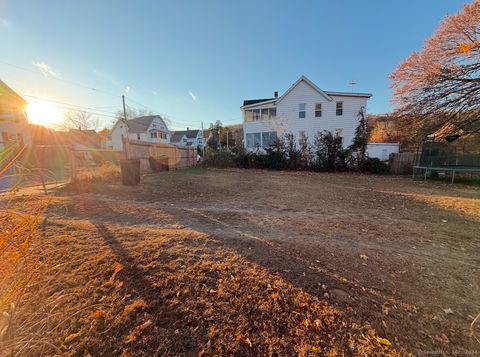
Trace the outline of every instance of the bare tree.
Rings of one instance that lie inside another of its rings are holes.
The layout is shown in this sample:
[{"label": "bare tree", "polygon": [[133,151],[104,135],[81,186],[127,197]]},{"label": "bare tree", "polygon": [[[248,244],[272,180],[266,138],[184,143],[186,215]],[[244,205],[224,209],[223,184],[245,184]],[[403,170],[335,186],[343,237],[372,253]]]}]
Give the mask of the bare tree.
[{"label": "bare tree", "polygon": [[59,123],[58,129],[65,130],[73,129],[84,130],[97,130],[99,127],[99,119],[95,117],[90,113],[86,111],[74,111],[72,110],[65,113],[63,122]]},{"label": "bare tree", "polygon": [[475,0],[470,4],[466,4],[461,11],[444,19],[434,35],[426,41],[422,50],[411,54],[390,76],[394,92],[392,101],[399,106],[399,117],[412,117],[418,132],[423,131],[424,133],[444,127],[449,127],[453,130],[463,129],[467,131],[479,124],[480,100],[480,0]]},{"label": "bare tree", "polygon": [[[127,106],[126,109],[127,118],[128,120],[144,116],[149,116],[154,114],[148,109],[142,109],[134,108]],[[113,125],[120,120],[124,120],[124,114],[123,109],[117,112],[116,117],[113,121]]]}]

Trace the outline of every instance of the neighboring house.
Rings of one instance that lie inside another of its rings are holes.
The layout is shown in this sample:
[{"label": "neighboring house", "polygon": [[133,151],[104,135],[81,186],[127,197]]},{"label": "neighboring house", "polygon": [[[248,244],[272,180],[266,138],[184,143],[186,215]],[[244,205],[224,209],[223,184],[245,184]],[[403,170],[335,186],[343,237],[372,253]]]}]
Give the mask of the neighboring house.
[{"label": "neighboring house", "polygon": [[30,145],[30,139],[28,123],[26,111],[27,102],[1,80],[0,81],[0,149],[4,147],[10,143],[15,142],[21,145]]},{"label": "neighboring house", "polygon": [[202,148],[204,144],[203,136],[201,130],[191,130],[190,131],[188,127],[187,130],[181,131],[176,131],[172,132],[170,139],[170,143],[179,146],[187,146],[196,148],[198,147]]},{"label": "neighboring house", "polygon": [[274,93],[274,98],[245,100],[241,110],[243,114],[244,144],[247,149],[251,149],[268,146],[283,134],[288,133],[293,134],[298,144],[307,139],[312,145],[315,135],[325,130],[338,134],[343,137],[344,147],[352,143],[359,120],[359,114],[362,110],[366,116],[367,101],[371,94],[365,93],[356,93],[323,91],[307,78],[302,75],[282,96],[278,97],[278,92]]},{"label": "neighboring house", "polygon": [[120,120],[113,126],[107,139],[107,148],[117,151],[123,151],[123,138],[126,138],[127,134],[127,126],[128,124],[128,135],[129,139],[139,141],[153,143],[170,143],[170,134],[167,126],[163,119],[158,115],[153,115],[151,116],[145,116],[127,120],[127,124],[122,120]]}]

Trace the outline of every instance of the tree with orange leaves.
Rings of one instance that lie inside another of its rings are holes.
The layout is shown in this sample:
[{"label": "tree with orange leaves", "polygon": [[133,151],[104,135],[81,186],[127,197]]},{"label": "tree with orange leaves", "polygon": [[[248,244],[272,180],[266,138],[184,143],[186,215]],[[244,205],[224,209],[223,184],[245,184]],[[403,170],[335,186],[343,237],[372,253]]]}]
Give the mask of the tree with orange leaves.
[{"label": "tree with orange leaves", "polygon": [[480,28],[480,0],[474,0],[473,3],[464,5],[463,9],[455,15],[447,16],[441,23],[435,34],[430,38],[426,40],[422,50],[411,54],[390,76],[393,90],[393,103],[398,106],[398,114],[416,118],[415,123],[420,132],[427,133],[442,127],[448,126],[456,130],[462,129],[467,130],[480,123],[480,44],[479,40]]}]

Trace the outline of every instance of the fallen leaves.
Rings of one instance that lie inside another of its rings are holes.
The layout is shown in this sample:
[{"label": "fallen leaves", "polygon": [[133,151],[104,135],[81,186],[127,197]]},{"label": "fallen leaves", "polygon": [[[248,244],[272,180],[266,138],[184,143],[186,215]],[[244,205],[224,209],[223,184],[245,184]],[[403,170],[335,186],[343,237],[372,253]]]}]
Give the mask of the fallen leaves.
[{"label": "fallen leaves", "polygon": [[142,299],[136,299],[131,303],[124,307],[124,315],[127,316],[128,316],[137,311],[145,309],[147,306],[146,302]]},{"label": "fallen leaves", "polygon": [[454,313],[452,309],[450,308],[445,309],[443,310],[445,314],[453,314]]},{"label": "fallen leaves", "polygon": [[388,339],[377,336],[374,336],[374,338],[376,341],[382,345],[386,346],[390,346],[392,344]]},{"label": "fallen leaves", "polygon": [[117,261],[114,265],[114,269],[112,274],[109,280],[110,283],[113,283],[114,279],[115,279],[116,275],[122,271],[123,271],[123,265],[118,262]]},{"label": "fallen leaves", "polygon": [[98,319],[104,316],[104,312],[102,310],[98,309],[94,312],[94,315],[93,313],[94,318]]},{"label": "fallen leaves", "polygon": [[141,335],[143,331],[152,325],[153,325],[153,322],[151,320],[147,320],[147,321],[136,327],[131,331],[127,337],[126,336],[125,343],[127,344],[131,343],[137,340],[140,335]]},{"label": "fallen leaves", "polygon": [[79,332],[75,333],[73,333],[67,336],[64,341],[65,343],[69,343],[71,342],[80,336],[82,334]]}]

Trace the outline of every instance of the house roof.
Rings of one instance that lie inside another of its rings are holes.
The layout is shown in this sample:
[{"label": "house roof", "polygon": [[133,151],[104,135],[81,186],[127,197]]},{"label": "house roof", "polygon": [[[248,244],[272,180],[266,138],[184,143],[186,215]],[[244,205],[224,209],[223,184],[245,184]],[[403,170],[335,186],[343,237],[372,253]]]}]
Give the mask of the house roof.
[{"label": "house roof", "polygon": [[128,120],[127,121],[128,128],[130,133],[141,133],[146,132],[155,118],[159,118],[163,123],[166,128],[166,125],[162,118],[158,115],[153,115],[151,116],[144,116]]},{"label": "house roof", "polygon": [[263,102],[273,100],[277,98],[267,98],[265,99],[258,99],[244,100],[243,105],[244,106],[252,105],[253,104],[257,104]]},{"label": "house roof", "polygon": [[13,99],[23,105],[25,105],[28,103],[19,95],[4,82],[0,79],[0,101],[4,99],[11,100]]},{"label": "house roof", "polygon": [[357,97],[362,97],[369,98],[373,95],[371,93],[367,93],[351,92],[340,92],[326,91],[325,93],[329,95],[330,96],[338,96]]},{"label": "house roof", "polygon": [[198,133],[201,130],[185,130],[181,131],[174,131],[171,137],[170,141],[173,142],[179,142],[182,140],[183,136],[185,136],[190,139],[193,139],[197,137]]},{"label": "house roof", "polygon": [[329,101],[333,100],[331,96],[337,96],[360,97],[370,98],[373,95],[369,93],[359,93],[324,91],[322,90],[306,77],[302,75],[283,95],[278,98],[262,99],[244,100],[242,108],[248,106],[254,106],[254,105],[269,101],[274,101],[276,105],[281,101],[296,87],[302,82],[306,83],[326,99]]},{"label": "house roof", "polygon": [[311,81],[306,77],[302,75],[281,97],[280,96],[276,103],[280,102],[282,100],[296,87],[302,82],[304,82],[308,84],[309,85],[321,95],[326,99],[329,101],[333,100],[329,95],[318,87]]}]

